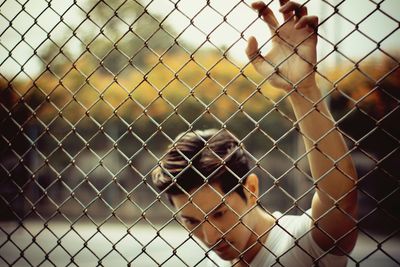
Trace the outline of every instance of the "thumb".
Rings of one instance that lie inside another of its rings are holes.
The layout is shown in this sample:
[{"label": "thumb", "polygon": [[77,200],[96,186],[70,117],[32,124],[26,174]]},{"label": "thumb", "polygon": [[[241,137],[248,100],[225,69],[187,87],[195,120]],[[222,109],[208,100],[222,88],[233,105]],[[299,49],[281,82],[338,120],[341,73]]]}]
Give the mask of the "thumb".
[{"label": "thumb", "polygon": [[250,36],[248,40],[247,45],[246,52],[247,56],[251,62],[252,61],[256,59],[256,58],[259,54],[258,47],[258,43],[255,37],[254,36]]},{"label": "thumb", "polygon": [[246,53],[250,61],[256,70],[256,71],[262,75],[268,75],[274,70],[272,70],[272,66],[270,64],[266,64],[266,62],[264,58],[260,53],[258,46],[258,43],[255,37],[251,36],[248,40],[247,44]]}]

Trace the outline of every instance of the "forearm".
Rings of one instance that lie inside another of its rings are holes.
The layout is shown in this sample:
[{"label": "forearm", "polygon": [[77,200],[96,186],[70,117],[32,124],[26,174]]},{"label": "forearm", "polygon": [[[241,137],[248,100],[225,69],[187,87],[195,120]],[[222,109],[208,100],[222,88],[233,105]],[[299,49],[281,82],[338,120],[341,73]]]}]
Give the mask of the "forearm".
[{"label": "forearm", "polygon": [[308,159],[312,176],[316,183],[318,196],[320,200],[329,206],[333,205],[335,201],[341,199],[339,203],[342,207],[347,207],[352,208],[356,202],[356,190],[354,190],[357,175],[346,145],[341,134],[337,129],[334,121],[325,102],[320,100],[322,95],[316,85],[310,88],[303,89],[304,96],[294,91],[290,96],[290,100],[305,144]]}]

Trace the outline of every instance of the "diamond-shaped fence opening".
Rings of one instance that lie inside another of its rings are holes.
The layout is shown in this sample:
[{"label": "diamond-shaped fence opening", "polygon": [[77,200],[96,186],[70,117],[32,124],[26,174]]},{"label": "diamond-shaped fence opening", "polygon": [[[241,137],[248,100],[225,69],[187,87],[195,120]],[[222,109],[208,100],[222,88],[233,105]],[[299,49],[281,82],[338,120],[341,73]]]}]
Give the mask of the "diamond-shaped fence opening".
[{"label": "diamond-shaped fence opening", "polygon": [[[137,266],[345,266],[400,266],[400,171],[399,129],[400,109],[399,2],[394,0],[334,0],[268,1],[252,5],[252,1],[128,0],[52,1],[2,0],[0,7],[0,266],[132,265]],[[258,39],[257,48],[251,35]]]}]

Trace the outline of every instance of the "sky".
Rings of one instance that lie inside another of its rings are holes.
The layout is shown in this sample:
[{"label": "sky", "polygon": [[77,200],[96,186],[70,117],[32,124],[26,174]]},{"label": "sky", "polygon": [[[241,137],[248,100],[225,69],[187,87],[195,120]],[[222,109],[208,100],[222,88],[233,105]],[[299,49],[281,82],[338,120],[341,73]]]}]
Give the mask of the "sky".
[{"label": "sky", "polygon": [[[323,64],[332,65],[347,57],[353,60],[360,60],[367,56],[371,57],[385,55],[379,51],[374,51],[379,43],[380,48],[391,55],[398,50],[400,42],[400,32],[399,28],[400,14],[400,0],[300,0],[301,4],[305,2],[310,14],[318,15],[321,23],[319,30],[318,54],[319,59],[326,58]],[[198,46],[209,38],[204,47],[231,47],[228,54],[239,64],[246,64],[247,60],[244,52],[247,38],[252,35],[256,37],[260,43],[266,42],[270,36],[265,24],[249,6],[252,1],[228,0],[141,0],[151,14],[157,14],[160,18],[164,18],[176,32],[185,31],[181,38],[193,45]],[[43,66],[40,60],[35,54],[35,50],[40,51],[41,45],[47,38],[47,33],[56,25],[60,18],[59,14],[65,13],[64,20],[68,25],[75,26],[83,14],[78,8],[70,8],[74,0],[2,0],[0,6],[0,73],[9,79],[19,74],[20,78],[34,77],[39,74]],[[56,39],[65,34],[62,27],[57,27],[51,33],[51,38]],[[279,7],[279,0],[270,0],[272,9],[277,13],[278,20],[283,21],[277,11]],[[337,48],[340,53],[332,53],[333,45],[340,42]],[[72,44],[68,47],[77,47],[81,44]],[[80,0],[78,5],[84,5],[84,1]],[[339,13],[334,13],[336,5]],[[267,45],[262,52],[268,51]],[[380,2],[379,10],[376,2]],[[24,32],[24,39],[20,36]],[[22,67],[25,74],[21,74]]]}]

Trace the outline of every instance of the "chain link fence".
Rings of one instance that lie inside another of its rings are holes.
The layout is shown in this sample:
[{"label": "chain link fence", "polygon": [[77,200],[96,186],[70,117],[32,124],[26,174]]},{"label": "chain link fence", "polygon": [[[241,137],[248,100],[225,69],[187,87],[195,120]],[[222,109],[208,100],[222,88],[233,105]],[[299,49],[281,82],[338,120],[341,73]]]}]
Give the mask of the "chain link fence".
[{"label": "chain link fence", "polygon": [[[151,174],[165,155],[165,150],[179,133],[208,128],[226,129],[235,134],[245,148],[251,162],[251,170],[260,177],[260,205],[267,210],[279,210],[285,214],[302,214],[309,208],[315,187],[309,172],[307,153],[302,146],[301,135],[295,125],[296,120],[284,93],[270,86],[243,57],[246,41],[251,34],[262,35],[262,49],[268,51],[272,38],[265,33],[265,25],[251,8],[249,1],[104,0],[100,1],[2,0],[0,7],[0,266],[99,266],[122,265],[145,266],[207,266],[211,254],[177,218],[177,212],[151,182]],[[347,257],[350,266],[400,266],[400,221],[399,120],[400,83],[399,56],[400,27],[399,2],[390,0],[338,1],[331,0],[315,1],[301,1],[319,17],[317,79],[353,157],[359,177],[357,184],[359,211],[356,219],[359,236],[355,249]],[[279,8],[279,1],[267,1],[273,11]]]}]

